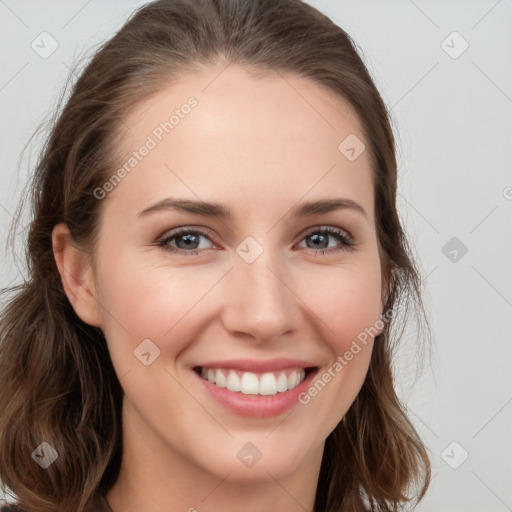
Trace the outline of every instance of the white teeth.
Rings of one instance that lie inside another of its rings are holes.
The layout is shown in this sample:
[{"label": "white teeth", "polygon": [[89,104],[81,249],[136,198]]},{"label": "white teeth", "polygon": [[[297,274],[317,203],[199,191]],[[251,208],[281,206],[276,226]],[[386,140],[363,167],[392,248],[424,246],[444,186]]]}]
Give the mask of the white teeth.
[{"label": "white teeth", "polygon": [[241,392],[244,394],[251,394],[255,395],[259,393],[259,381],[257,375],[253,373],[249,372],[245,372],[242,376],[241,381]]},{"label": "white teeth", "polygon": [[288,390],[288,381],[287,377],[285,373],[281,373],[278,378],[277,381],[277,391],[280,392],[284,392]]},{"label": "white teeth", "polygon": [[233,392],[240,392],[247,395],[260,395],[269,396],[295,389],[305,378],[305,372],[304,368],[293,370],[288,375],[283,371],[277,374],[270,372],[262,374],[258,374],[251,372],[238,372],[233,370],[209,369],[201,367],[201,377],[206,380],[215,385]]},{"label": "white teeth", "polygon": [[262,375],[262,376],[259,382],[259,394],[264,395],[273,395],[277,394],[278,389],[277,388],[277,383],[275,375],[272,373],[266,373]]},{"label": "white teeth", "polygon": [[240,379],[236,373],[232,370],[228,373],[228,377],[226,381],[226,388],[230,391],[236,392],[240,392],[241,388],[241,384]]},{"label": "white teeth", "polygon": [[221,370],[217,369],[215,373],[215,382],[218,387],[225,388],[226,386],[226,379],[224,375]]}]

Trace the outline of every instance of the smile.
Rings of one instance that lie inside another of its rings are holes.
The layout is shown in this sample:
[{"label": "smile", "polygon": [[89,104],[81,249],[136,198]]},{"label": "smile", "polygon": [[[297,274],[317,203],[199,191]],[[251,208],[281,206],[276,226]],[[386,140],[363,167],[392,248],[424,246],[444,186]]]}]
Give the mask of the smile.
[{"label": "smile", "polygon": [[258,395],[269,396],[274,395],[295,389],[305,378],[308,371],[313,369],[307,368],[293,368],[272,372],[261,373],[247,372],[233,369],[211,368],[200,367],[195,369],[200,375],[202,379],[206,380],[217,387],[227,389],[228,391],[240,393],[247,395]]},{"label": "smile", "polygon": [[318,362],[287,358],[266,359],[268,360],[244,359],[234,359],[203,362],[191,367],[192,372],[200,389],[205,393],[205,397],[212,399],[224,409],[238,416],[253,418],[266,418],[279,416],[299,404],[298,396],[307,389],[315,375],[319,370]]}]

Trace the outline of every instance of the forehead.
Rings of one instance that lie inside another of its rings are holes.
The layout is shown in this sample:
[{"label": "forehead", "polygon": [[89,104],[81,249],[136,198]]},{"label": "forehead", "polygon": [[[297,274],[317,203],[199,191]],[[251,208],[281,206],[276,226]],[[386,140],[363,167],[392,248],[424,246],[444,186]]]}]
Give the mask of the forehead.
[{"label": "forehead", "polygon": [[208,68],[184,75],[168,83],[156,94],[143,100],[128,112],[123,120],[119,145],[123,158],[117,164],[121,165],[143,146],[151,147],[142,158],[138,157],[127,177],[112,193],[112,198],[124,196],[132,207],[143,207],[150,201],[161,199],[166,195],[178,195],[233,204],[234,193],[241,197],[239,208],[244,209],[261,204],[261,200],[284,200],[296,202],[307,194],[307,199],[336,195],[350,197],[365,203],[368,214],[373,218],[372,200],[373,194],[369,151],[364,151],[356,160],[350,161],[340,148],[340,144],[350,136],[367,145],[360,122],[351,106],[339,96],[313,81],[296,75],[273,71],[257,74],[232,64],[226,67]]}]

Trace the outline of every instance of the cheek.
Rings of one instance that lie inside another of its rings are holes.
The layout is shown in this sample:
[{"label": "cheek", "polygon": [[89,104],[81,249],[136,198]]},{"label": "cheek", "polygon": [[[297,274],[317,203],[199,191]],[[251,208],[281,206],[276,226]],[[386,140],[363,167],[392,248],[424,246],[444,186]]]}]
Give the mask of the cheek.
[{"label": "cheek", "polygon": [[[100,286],[98,290],[102,308],[103,330],[117,375],[122,376],[133,370],[131,380],[142,368],[149,374],[165,368],[174,373],[174,367],[181,353],[200,336],[202,330],[211,318],[218,314],[218,291],[210,293],[221,280],[226,269],[204,268],[201,272],[198,267],[172,266],[160,263],[156,265],[146,263],[150,258],[140,254],[127,253],[114,260],[105,257],[98,273]],[[150,366],[146,368],[139,356],[149,352]]]},{"label": "cheek", "polygon": [[376,263],[362,262],[337,268],[330,268],[297,282],[302,282],[300,293],[308,307],[319,320],[319,325],[322,330],[323,338],[328,341],[331,348],[337,355],[344,353],[351,344],[352,340],[364,338],[364,333],[376,324],[382,311],[381,296],[381,284],[380,267],[377,259]]},{"label": "cheek", "polygon": [[[316,324],[320,332],[320,336],[329,352],[329,360],[315,377],[308,390],[300,399],[301,403],[315,412],[322,435],[326,435],[333,430],[354,401],[365,379],[370,361],[373,347],[373,340],[382,325],[378,320],[381,312],[381,284],[380,267],[378,258],[370,258],[366,260],[361,259],[358,263],[336,268],[329,267],[325,272],[318,272],[303,282],[302,295],[307,298],[305,301],[318,320]],[[305,295],[307,288],[310,294]]]},{"label": "cheek", "polygon": [[[132,367],[135,363],[134,352],[144,340],[152,340],[154,354],[168,352],[178,353],[186,343],[186,337],[177,335],[186,323],[187,314],[200,295],[208,289],[208,283],[190,283],[190,274],[180,269],[150,268],[145,265],[141,265],[140,258],[133,255],[123,255],[114,260],[105,257],[98,272],[98,283],[97,292],[102,314],[103,323],[102,328],[109,345],[112,358],[120,373]],[[173,343],[168,343],[172,337]]]}]

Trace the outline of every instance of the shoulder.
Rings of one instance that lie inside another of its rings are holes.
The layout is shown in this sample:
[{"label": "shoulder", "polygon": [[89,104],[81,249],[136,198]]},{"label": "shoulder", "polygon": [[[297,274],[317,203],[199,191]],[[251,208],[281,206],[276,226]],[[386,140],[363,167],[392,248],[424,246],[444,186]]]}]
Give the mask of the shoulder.
[{"label": "shoulder", "polygon": [[[91,504],[87,511],[96,512],[113,512],[109,505],[105,497],[100,494],[96,494],[93,499]],[[4,502],[0,504],[0,512],[26,512],[16,504],[7,504]]]}]

